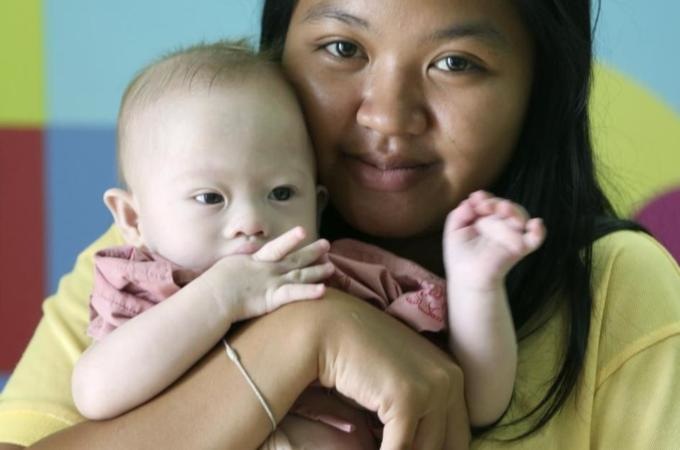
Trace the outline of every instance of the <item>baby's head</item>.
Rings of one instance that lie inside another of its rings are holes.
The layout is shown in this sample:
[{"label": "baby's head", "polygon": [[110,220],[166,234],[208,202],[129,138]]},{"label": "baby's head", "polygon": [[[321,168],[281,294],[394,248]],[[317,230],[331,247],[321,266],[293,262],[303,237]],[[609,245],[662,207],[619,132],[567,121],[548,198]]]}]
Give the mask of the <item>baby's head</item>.
[{"label": "baby's head", "polygon": [[316,237],[317,204],[325,194],[316,184],[314,157],[302,114],[294,93],[276,64],[258,55],[241,43],[220,43],[193,47],[170,55],[144,69],[130,84],[123,98],[118,121],[118,154],[119,170],[125,189],[109,189],[103,197],[128,243],[154,252],[187,269],[204,270],[221,257],[236,253],[252,253],[263,244],[295,226],[303,226],[310,241]]}]

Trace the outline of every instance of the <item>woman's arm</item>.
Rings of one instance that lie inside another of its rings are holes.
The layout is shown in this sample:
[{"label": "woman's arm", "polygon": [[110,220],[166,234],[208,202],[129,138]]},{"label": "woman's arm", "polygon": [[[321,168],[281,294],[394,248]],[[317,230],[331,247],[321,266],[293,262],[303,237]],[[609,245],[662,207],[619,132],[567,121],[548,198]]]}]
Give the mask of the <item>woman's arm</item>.
[{"label": "woman's arm", "polygon": [[[30,448],[43,449],[119,449],[150,448],[178,449],[195,448],[256,448],[271,431],[270,422],[259,402],[236,367],[226,356],[222,347],[217,346],[198,364],[171,387],[153,400],[115,419],[95,422],[85,422],[43,439]],[[240,355],[243,364],[266,397],[277,419],[281,419],[297,397],[317,376],[317,328],[297,326],[306,323],[314,323],[315,308],[309,306],[317,302],[305,302],[309,305],[296,304],[279,310],[243,327],[231,340],[232,345]]]},{"label": "woman's arm", "polygon": [[[243,363],[267,399],[279,421],[306,386],[318,377],[324,385],[337,387],[340,392],[377,413],[385,425],[383,448],[455,449],[468,447],[469,431],[463,396],[462,373],[446,354],[404,325],[368,304],[332,290],[324,301],[305,302],[288,305],[245,326],[231,340]],[[271,431],[266,414],[237,369],[217,346],[196,366],[169,389],[150,402],[113,420],[83,423],[44,439],[31,448],[110,449],[145,447],[152,448],[256,448]]]},{"label": "woman's arm", "polygon": [[462,371],[445,352],[399,321],[365,302],[338,291],[331,290],[328,295],[333,301],[318,302],[320,306],[330,303],[328,320],[325,320],[319,356],[319,379],[324,386],[333,386],[341,393],[368,409],[376,412],[384,425],[382,449],[416,448],[421,449],[466,449],[469,443],[469,424],[464,397]]}]

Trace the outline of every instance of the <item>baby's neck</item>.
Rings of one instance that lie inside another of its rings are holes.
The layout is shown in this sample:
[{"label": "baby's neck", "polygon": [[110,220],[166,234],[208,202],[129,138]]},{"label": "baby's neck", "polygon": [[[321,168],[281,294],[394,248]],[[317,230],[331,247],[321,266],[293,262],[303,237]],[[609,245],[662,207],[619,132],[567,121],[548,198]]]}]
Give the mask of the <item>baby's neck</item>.
[{"label": "baby's neck", "polygon": [[323,223],[320,234],[331,241],[343,238],[351,238],[374,245],[417,263],[432,272],[440,276],[444,276],[444,270],[442,248],[442,236],[440,231],[429,235],[410,238],[399,239],[374,237],[361,232],[351,227],[334,210],[326,210],[323,216]]}]

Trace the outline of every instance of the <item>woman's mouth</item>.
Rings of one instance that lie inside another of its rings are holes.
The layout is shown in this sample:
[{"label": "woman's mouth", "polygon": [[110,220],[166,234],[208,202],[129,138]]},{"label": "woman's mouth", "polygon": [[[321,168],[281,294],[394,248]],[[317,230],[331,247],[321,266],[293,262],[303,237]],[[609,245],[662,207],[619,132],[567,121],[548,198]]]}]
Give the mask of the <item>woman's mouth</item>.
[{"label": "woman's mouth", "polygon": [[433,173],[439,165],[437,162],[422,163],[404,159],[393,158],[378,161],[351,155],[344,155],[343,161],[353,179],[366,189],[383,192],[401,192],[411,188]]}]

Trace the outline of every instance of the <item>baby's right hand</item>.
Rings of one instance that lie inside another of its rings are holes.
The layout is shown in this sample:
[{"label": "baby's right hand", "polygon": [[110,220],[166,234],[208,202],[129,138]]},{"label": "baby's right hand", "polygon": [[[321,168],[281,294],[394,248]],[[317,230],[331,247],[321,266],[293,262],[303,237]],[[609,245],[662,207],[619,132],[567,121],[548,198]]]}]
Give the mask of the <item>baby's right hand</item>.
[{"label": "baby's right hand", "polygon": [[254,317],[268,313],[287,303],[302,300],[318,299],[325,294],[325,285],[321,282],[333,274],[334,268],[331,262],[320,263],[321,258],[328,252],[330,245],[325,239],[320,239],[300,249],[295,250],[304,240],[306,236],[302,227],[296,227],[266,244],[253,255],[235,255],[224,257],[216,263],[201,276],[209,287],[213,298],[229,320],[233,322]]}]

